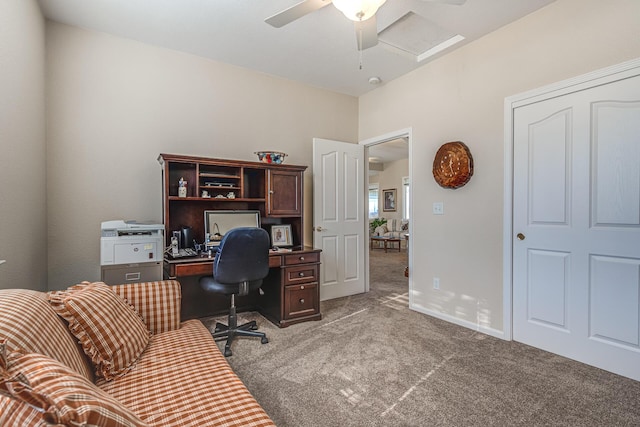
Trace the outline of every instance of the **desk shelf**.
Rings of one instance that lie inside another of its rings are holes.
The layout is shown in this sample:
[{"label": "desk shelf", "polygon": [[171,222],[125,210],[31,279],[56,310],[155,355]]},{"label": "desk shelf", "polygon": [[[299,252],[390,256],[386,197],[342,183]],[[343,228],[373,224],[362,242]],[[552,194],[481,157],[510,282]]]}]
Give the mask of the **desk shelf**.
[{"label": "desk shelf", "polygon": [[226,190],[241,190],[241,187],[237,186],[231,186],[211,185],[205,184],[200,186],[200,190],[205,189]]},{"label": "desk shelf", "polygon": [[265,203],[266,198],[241,198],[237,197],[235,198],[231,198],[199,197],[186,197],[170,196],[167,200],[178,202],[182,201],[186,202],[191,201],[201,201],[205,202],[209,201],[220,202],[237,202],[260,203]]},{"label": "desk shelf", "polygon": [[211,173],[201,172],[198,176],[205,178],[211,178],[232,179],[240,179],[240,175],[236,174],[213,173]]}]

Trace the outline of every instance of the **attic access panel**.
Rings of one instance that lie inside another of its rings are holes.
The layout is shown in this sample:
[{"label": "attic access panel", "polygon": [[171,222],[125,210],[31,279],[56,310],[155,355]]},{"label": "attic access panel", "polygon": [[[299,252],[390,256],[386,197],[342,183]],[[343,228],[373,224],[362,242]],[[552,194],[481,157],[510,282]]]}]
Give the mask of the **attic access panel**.
[{"label": "attic access panel", "polygon": [[[384,29],[379,34],[379,41],[396,51],[409,57],[418,62],[428,57],[441,50],[439,47],[445,48],[460,41],[465,38],[456,33],[441,27],[435,23],[427,19],[422,16],[410,11]],[[436,52],[429,52],[436,49]]]}]

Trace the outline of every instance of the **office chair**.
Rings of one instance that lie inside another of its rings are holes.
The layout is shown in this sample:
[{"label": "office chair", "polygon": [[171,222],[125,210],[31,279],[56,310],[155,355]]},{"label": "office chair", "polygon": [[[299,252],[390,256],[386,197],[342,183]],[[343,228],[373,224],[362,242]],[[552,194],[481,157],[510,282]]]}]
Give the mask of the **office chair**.
[{"label": "office chair", "polygon": [[213,263],[213,277],[205,276],[200,279],[200,284],[204,291],[231,295],[231,305],[228,317],[228,325],[217,322],[213,336],[215,340],[227,337],[224,353],[226,357],[233,355],[230,346],[235,336],[261,337],[261,344],[269,343],[265,333],[256,331],[258,328],[256,322],[252,321],[238,326],[237,322],[235,302],[235,295],[243,296],[260,287],[269,270],[269,263],[268,259],[270,241],[268,233],[263,229],[255,227],[238,227],[227,232],[222,239]]}]

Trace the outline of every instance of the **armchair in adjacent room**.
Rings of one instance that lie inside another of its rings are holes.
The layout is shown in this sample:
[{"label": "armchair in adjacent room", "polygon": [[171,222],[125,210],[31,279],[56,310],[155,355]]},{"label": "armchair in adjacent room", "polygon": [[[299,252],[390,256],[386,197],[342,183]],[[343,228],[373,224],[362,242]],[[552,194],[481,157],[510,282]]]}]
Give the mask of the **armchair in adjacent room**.
[{"label": "armchair in adjacent room", "polygon": [[220,293],[231,296],[231,305],[228,317],[228,325],[217,322],[213,335],[214,339],[227,338],[224,351],[225,356],[232,356],[230,345],[236,336],[260,337],[262,344],[269,342],[264,332],[257,332],[257,323],[253,321],[238,326],[237,322],[235,302],[235,295],[243,296],[260,287],[269,270],[269,249],[270,241],[268,233],[263,229],[255,227],[238,227],[230,230],[224,235],[213,263],[213,277],[209,276],[200,278],[200,283],[203,289],[208,292]]}]

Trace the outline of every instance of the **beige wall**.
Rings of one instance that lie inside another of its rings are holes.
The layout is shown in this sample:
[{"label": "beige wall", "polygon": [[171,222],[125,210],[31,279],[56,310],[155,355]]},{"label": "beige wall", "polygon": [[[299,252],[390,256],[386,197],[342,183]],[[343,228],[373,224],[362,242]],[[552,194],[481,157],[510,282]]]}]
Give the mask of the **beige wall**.
[{"label": "beige wall", "polygon": [[[411,234],[413,247],[412,279],[414,307],[498,335],[503,327],[502,273],[503,207],[504,101],[505,97],[611,65],[640,57],[640,0],[559,0],[551,5],[427,65],[360,98],[359,137],[363,140],[412,126],[413,138],[411,146],[413,217]],[[445,190],[436,185],[431,172],[431,163],[439,146],[446,141],[463,140],[470,148],[475,160],[475,173],[469,184],[459,190]],[[445,216],[432,216],[432,202],[443,201]],[[440,278],[440,291],[432,290],[433,276]]]},{"label": "beige wall", "polygon": [[[388,219],[402,219],[403,205],[403,191],[402,178],[409,175],[409,163],[408,159],[403,159],[395,161],[384,163],[384,170],[378,173],[375,180],[369,180],[373,183],[378,183],[379,187],[379,216]],[[385,212],[383,209],[383,189],[396,189],[396,204],[397,208],[395,212]]]},{"label": "beige wall", "polygon": [[[357,141],[357,99],[189,55],[99,33],[47,22],[48,95],[47,112],[48,133],[47,180],[48,205],[49,286],[53,289],[65,287],[78,281],[99,279],[99,254],[100,222],[111,219],[162,220],[161,189],[161,169],[156,159],[159,153],[169,153],[252,160],[257,160],[254,151],[270,149],[288,152],[287,163],[312,166],[312,137]],[[309,168],[305,175],[306,242],[311,244],[311,172]]]},{"label": "beige wall", "polygon": [[[352,141],[363,140],[412,126],[413,219],[413,303],[417,307],[496,331],[502,330],[502,253],[503,107],[504,97],[640,56],[640,3],[636,0],[562,0],[380,88],[359,100],[184,54],[53,23],[47,23],[47,146],[44,123],[44,24],[35,0],[6,0],[0,3],[0,106],[0,235],[0,258],[9,260],[0,267],[0,287],[45,288],[47,270],[44,260],[48,252],[49,284],[52,289],[99,277],[99,222],[113,218],[161,220],[159,152],[165,152],[247,159],[253,159],[252,151],[267,148],[288,151],[290,163],[311,164],[311,137]],[[440,143],[459,139],[468,143],[474,155],[477,173],[466,187],[453,191],[441,189],[432,179],[430,163]],[[306,241],[310,241],[311,171],[305,175]],[[437,218],[430,214],[433,201],[444,201],[445,215]],[[431,290],[432,276],[441,277],[441,292]]]},{"label": "beige wall", "polygon": [[5,264],[0,265],[0,289],[15,288],[46,289],[47,267],[46,237],[45,138],[45,41],[44,37],[45,23],[35,0],[1,0],[0,5],[0,260],[7,260]]}]

